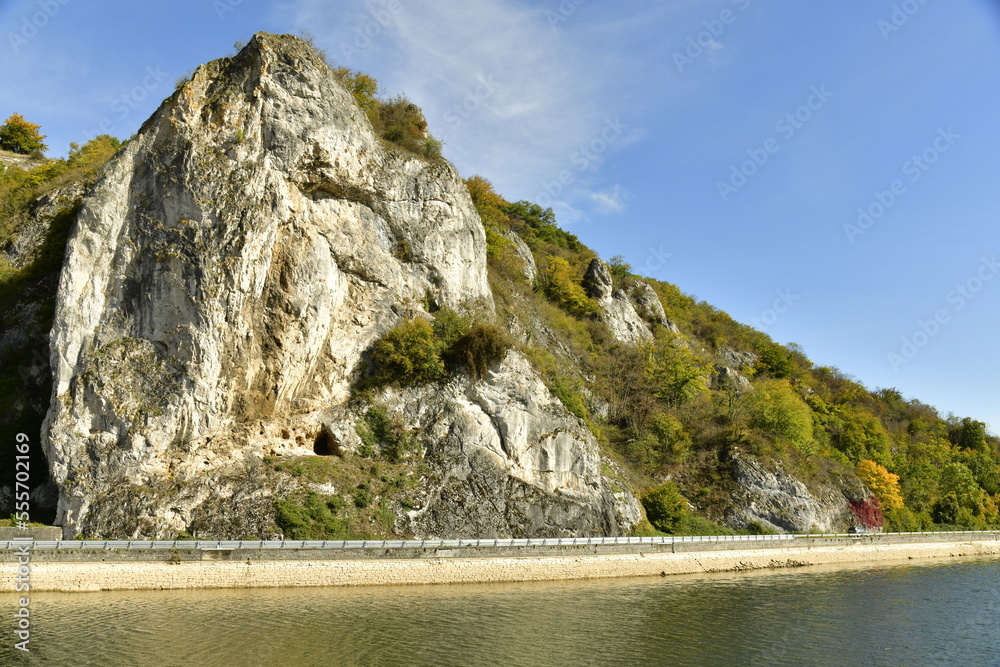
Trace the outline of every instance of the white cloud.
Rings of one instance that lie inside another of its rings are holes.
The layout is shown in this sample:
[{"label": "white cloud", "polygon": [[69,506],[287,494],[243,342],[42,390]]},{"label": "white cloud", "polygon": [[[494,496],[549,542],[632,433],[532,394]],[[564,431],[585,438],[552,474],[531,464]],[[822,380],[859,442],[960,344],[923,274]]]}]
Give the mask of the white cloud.
[{"label": "white cloud", "polygon": [[604,213],[618,213],[625,210],[629,198],[628,193],[619,185],[617,184],[610,188],[602,191],[591,192],[589,196],[591,201],[595,203],[599,212]]}]

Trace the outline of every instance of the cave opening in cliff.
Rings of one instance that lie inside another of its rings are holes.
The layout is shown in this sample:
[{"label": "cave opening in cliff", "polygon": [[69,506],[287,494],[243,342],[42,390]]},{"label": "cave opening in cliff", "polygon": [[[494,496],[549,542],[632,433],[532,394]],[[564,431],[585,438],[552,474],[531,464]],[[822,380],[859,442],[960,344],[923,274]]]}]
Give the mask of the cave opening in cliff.
[{"label": "cave opening in cliff", "polygon": [[321,456],[331,456],[339,454],[335,445],[332,439],[324,427],[319,432],[314,441],[313,449],[315,454]]}]

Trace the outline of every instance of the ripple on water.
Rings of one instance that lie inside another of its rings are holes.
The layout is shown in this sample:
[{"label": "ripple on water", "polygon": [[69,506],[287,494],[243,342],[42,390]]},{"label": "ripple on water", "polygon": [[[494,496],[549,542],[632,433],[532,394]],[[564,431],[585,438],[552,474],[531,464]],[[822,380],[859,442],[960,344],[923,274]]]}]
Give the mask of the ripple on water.
[{"label": "ripple on water", "polygon": [[[80,594],[35,594],[32,604],[32,652],[25,664],[122,666],[129,665],[249,665],[500,665],[851,665],[996,664],[1000,654],[1000,561],[987,560],[917,566],[816,570],[580,582],[390,588],[181,591]],[[13,624],[8,614],[3,623],[6,637],[12,637]]]}]

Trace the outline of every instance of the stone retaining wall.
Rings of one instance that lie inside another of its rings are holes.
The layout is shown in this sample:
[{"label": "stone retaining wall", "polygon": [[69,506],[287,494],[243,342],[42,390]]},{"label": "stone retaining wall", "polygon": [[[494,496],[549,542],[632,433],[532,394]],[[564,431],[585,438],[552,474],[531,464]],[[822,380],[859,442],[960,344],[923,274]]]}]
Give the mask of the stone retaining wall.
[{"label": "stone retaining wall", "polygon": [[[683,574],[793,567],[840,563],[867,563],[964,556],[1000,556],[1000,540],[958,543],[882,544],[855,542],[844,546],[816,545],[746,550],[721,550],[679,553],[657,552],[599,555],[509,557],[324,560],[292,560],[272,561],[208,560],[181,562],[54,562],[32,554],[31,588],[35,591],[84,591],[158,589],[332,586],[400,585],[506,582]],[[0,590],[13,591],[17,565],[9,562],[0,567]]]}]

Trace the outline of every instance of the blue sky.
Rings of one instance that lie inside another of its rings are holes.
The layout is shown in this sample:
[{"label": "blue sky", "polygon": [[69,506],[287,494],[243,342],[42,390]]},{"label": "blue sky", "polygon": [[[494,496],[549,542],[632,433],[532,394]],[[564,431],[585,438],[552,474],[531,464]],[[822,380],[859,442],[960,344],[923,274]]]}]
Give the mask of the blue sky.
[{"label": "blue sky", "polygon": [[554,206],[561,223],[605,257],[621,254],[640,272],[668,281],[766,332],[779,342],[798,342],[817,364],[836,366],[872,387],[892,387],[955,414],[973,416],[1000,430],[998,327],[1000,323],[1000,235],[997,179],[1000,148],[1000,8],[989,0],[848,0],[838,3],[797,3],[760,0],[547,0],[372,0],[259,2],[255,0],[181,0],[169,3],[66,0],[0,1],[0,117],[16,111],[43,125],[53,155],[64,155],[70,142],[83,143],[101,129],[125,139],[172,91],[175,80],[201,63],[226,54],[258,30],[298,33],[307,29],[336,62],[375,75],[389,93],[405,93],[423,107],[433,132],[446,140],[445,154],[465,176],[482,173],[510,200],[527,199]]}]

